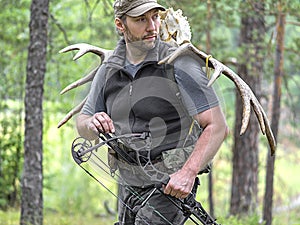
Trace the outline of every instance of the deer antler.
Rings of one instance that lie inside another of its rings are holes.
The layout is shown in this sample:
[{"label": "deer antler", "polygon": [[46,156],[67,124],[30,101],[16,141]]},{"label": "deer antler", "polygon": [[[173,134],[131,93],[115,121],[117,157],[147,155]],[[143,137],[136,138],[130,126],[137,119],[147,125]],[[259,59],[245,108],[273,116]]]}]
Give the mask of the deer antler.
[{"label": "deer antler", "polygon": [[68,113],[63,119],[59,122],[57,127],[59,128],[65,124],[70,119],[81,110],[83,106],[87,99],[87,95],[84,100],[78,105],[75,107],[69,112]]},{"label": "deer antler", "polygon": [[[63,53],[75,50],[79,50],[75,56],[74,55],[73,60],[77,60],[78,59],[87,53],[91,52],[97,55],[101,58],[101,63],[100,65],[109,57],[112,52],[112,50],[108,50],[84,43],[79,43],[77,44],[71,45],[59,51],[59,53]],[[92,81],[99,67],[98,65],[94,70],[92,70],[89,74],[78,80],[72,83],[65,88],[60,92],[60,94],[64,94],[70,90],[89,82]],[[71,110],[58,124],[58,128],[59,128],[65,124],[71,118],[81,110],[87,98],[85,98],[82,102]]]},{"label": "deer antler", "polygon": [[179,47],[176,51],[159,62],[159,64],[167,63],[171,63],[173,61],[179,56],[183,54],[187,54],[191,51],[200,57],[203,61],[209,60],[209,66],[214,68],[214,72],[207,86],[211,86],[215,81],[222,73],[234,82],[241,95],[243,104],[243,111],[242,124],[240,132],[240,135],[244,134],[248,126],[250,118],[251,109],[251,105],[254,111],[259,122],[260,127],[261,131],[264,135],[266,134],[270,147],[272,156],[275,152],[276,148],[276,142],[274,137],[270,126],[269,121],[261,105],[254,94],[249,86],[235,73],[229,68],[217,60],[213,58],[205,53],[197,49],[193,44],[189,43],[185,43]]}]

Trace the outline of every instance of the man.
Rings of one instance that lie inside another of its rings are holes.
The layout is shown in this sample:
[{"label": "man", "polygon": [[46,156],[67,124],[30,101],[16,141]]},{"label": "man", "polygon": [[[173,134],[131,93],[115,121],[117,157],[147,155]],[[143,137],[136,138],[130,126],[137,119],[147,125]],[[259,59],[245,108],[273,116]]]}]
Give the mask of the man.
[{"label": "man", "polygon": [[100,133],[112,133],[117,135],[147,132],[150,145],[143,140],[123,141],[121,147],[126,151],[132,151],[138,154],[146,153],[142,156],[154,166],[130,165],[119,158],[118,165],[124,187],[120,192],[119,224],[179,224],[183,217],[179,210],[159,192],[152,194],[150,199],[146,198],[153,189],[153,184],[158,181],[164,182],[156,175],[162,173],[168,175],[169,181],[163,187],[165,195],[169,195],[177,199],[185,199],[191,191],[196,177],[200,171],[206,167],[214,157],[227,134],[227,126],[213,89],[207,87],[207,79],[200,65],[192,55],[181,57],[172,65],[158,65],[159,61],[171,53],[175,49],[159,39],[160,18],[159,11],[166,9],[154,0],[117,0],[114,4],[116,30],[122,37],[112,55],[99,69],[91,87],[88,99],[76,121],[79,134],[88,139],[96,139]]}]

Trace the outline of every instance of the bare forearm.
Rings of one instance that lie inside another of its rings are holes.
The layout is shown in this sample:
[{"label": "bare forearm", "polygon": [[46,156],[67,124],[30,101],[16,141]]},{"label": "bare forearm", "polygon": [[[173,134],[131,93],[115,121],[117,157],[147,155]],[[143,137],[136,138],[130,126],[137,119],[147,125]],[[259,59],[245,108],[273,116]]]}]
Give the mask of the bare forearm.
[{"label": "bare forearm", "polygon": [[221,145],[223,141],[226,137],[228,133],[227,125],[223,114],[220,107],[215,107],[209,111],[195,116],[195,118],[201,125],[204,129],[203,132],[196,143],[194,150],[183,167],[183,169],[186,169],[196,174],[201,170],[205,168],[207,164],[211,162],[216,154]]},{"label": "bare forearm", "polygon": [[228,130],[222,111],[219,107],[216,107],[201,113],[200,113],[194,117],[199,123],[204,130],[199,138],[196,143],[193,151],[183,166],[180,170],[170,175],[170,179],[164,191],[165,194],[169,194],[178,198],[186,198],[192,189],[195,178],[200,171],[213,159],[226,136],[227,136]]},{"label": "bare forearm", "polygon": [[204,130],[202,134],[196,143],[194,150],[184,165],[182,169],[185,169],[191,172],[195,175],[197,175],[199,171],[203,169],[211,162],[218,151],[223,141],[227,134],[227,128],[225,125],[222,127],[212,124],[207,126]]}]

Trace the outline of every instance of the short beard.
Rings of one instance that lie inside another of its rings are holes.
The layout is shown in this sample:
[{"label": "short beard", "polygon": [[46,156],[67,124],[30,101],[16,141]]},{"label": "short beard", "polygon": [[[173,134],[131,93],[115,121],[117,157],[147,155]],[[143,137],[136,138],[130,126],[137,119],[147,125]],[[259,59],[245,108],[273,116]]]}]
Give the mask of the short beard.
[{"label": "short beard", "polygon": [[[141,38],[133,35],[132,34],[127,27],[128,26],[124,26],[126,27],[125,34],[126,32],[126,42],[132,46],[139,49],[139,50],[143,50],[147,51],[152,49],[154,48],[157,41],[157,34],[155,33],[150,33],[145,36]],[[148,36],[154,36],[154,35],[156,36],[156,40],[153,42],[148,42],[144,41],[144,37],[145,38]]]}]

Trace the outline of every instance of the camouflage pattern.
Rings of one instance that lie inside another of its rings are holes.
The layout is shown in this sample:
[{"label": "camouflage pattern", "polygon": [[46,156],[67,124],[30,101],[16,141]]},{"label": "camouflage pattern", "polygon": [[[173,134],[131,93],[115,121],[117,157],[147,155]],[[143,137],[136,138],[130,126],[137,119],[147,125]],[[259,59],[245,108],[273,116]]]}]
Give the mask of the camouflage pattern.
[{"label": "camouflage pattern", "polygon": [[193,150],[194,146],[193,145],[188,147],[172,149],[167,151],[164,151],[161,156],[156,159],[154,164],[150,163],[143,166],[141,165],[133,165],[126,162],[120,159],[117,160],[117,164],[119,172],[122,178],[122,181],[119,181],[123,184],[132,186],[143,187],[151,186],[168,180],[169,175],[181,169],[183,165],[186,161]]},{"label": "camouflage pattern", "polygon": [[[144,203],[145,199],[150,195],[154,188],[153,187],[145,188],[132,187],[126,186],[122,186],[119,191],[119,195],[120,199],[123,199],[123,203],[119,201],[119,225],[145,225],[147,224],[156,225],[179,224],[185,219],[182,213],[171,201],[166,198],[166,195],[162,194],[157,190],[154,193],[150,199]],[[173,198],[174,201],[178,201],[179,199]],[[126,204],[126,206],[123,205]]]},{"label": "camouflage pattern", "polygon": [[[144,167],[130,165],[124,162],[118,161],[118,165],[121,176],[126,182],[119,190],[119,197],[121,201],[119,203],[119,225],[136,225],[153,224],[157,225],[176,224],[181,224],[179,223],[185,219],[182,213],[171,201],[167,199],[165,195],[156,190],[152,196],[149,199],[145,205],[144,201],[154,189],[154,184],[161,183],[167,180],[168,176],[181,168],[193,150],[194,146],[190,146],[183,148],[178,148],[166,151],[162,153],[162,158],[151,167],[149,165]],[[178,201],[179,200],[173,197],[174,201]],[[158,176],[162,174],[164,175],[162,177]],[[152,171],[146,171],[147,169]],[[130,184],[130,186],[126,185],[126,184]]]},{"label": "camouflage pattern", "polygon": [[194,148],[194,145],[186,147],[173,149],[166,151],[162,152],[162,157],[164,166],[169,173],[170,174],[175,172],[182,168],[183,164],[185,163],[189,156],[192,152]]},{"label": "camouflage pattern", "polygon": [[[131,15],[130,13],[130,16],[138,16],[142,14],[143,14],[147,7],[147,11],[148,11],[154,8],[158,8],[162,10],[164,10],[166,9],[162,6],[158,4],[156,0],[116,0],[113,5],[114,9],[115,17],[121,18],[119,17],[121,17],[128,12],[133,9],[138,10],[134,12],[137,15]],[[140,6],[146,5],[147,3],[147,6],[143,7]],[[136,8],[141,7],[140,10]]]}]

